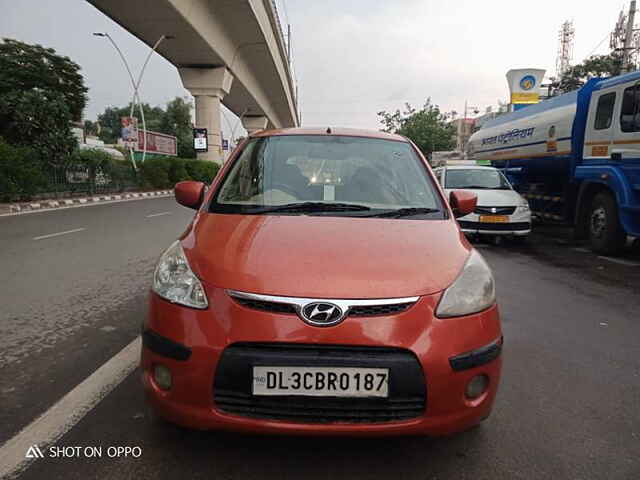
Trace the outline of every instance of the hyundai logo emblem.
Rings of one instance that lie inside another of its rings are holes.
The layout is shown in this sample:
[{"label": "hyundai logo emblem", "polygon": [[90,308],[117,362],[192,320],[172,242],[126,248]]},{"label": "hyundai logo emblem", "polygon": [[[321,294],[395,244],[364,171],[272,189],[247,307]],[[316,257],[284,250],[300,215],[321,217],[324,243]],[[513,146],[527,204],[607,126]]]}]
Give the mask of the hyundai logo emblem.
[{"label": "hyundai logo emblem", "polygon": [[302,317],[306,322],[316,326],[327,326],[334,325],[343,320],[344,314],[341,308],[334,304],[325,302],[314,302],[306,305],[301,309],[301,313]]},{"label": "hyundai logo emblem", "polygon": [[497,213],[497,209],[494,207],[491,208],[491,213]]}]

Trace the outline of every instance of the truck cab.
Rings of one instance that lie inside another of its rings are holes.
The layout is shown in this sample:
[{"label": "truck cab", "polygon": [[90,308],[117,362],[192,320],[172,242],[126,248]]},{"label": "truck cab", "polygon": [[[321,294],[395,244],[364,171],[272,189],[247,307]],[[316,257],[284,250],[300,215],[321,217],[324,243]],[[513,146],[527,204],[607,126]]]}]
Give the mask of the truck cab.
[{"label": "truck cab", "polygon": [[[577,222],[583,235],[588,236],[594,249],[603,253],[615,253],[625,244],[627,233],[637,235],[640,228],[640,71],[618,77],[598,81],[594,86],[590,96],[582,146],[582,158],[576,165],[574,176],[580,186],[578,198]],[[580,114],[580,100],[579,96],[577,122]]]},{"label": "truck cab", "polygon": [[640,237],[640,71],[606,79],[598,78],[591,79],[581,88],[486,122],[469,140],[471,155],[475,161],[487,161],[504,172],[516,190],[528,200],[534,217],[540,221],[569,224],[575,228],[576,237],[587,239],[595,252],[602,254],[616,254],[626,244],[627,236]]}]

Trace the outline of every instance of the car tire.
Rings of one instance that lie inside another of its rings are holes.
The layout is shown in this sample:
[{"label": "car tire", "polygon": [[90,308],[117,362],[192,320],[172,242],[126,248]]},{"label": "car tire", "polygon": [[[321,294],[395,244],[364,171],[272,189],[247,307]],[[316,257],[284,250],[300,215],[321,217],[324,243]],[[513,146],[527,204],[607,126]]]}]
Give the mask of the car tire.
[{"label": "car tire", "polygon": [[597,253],[608,255],[616,254],[624,247],[626,240],[626,234],[620,225],[617,205],[613,196],[608,193],[599,193],[594,197],[588,217],[588,230],[591,249]]}]

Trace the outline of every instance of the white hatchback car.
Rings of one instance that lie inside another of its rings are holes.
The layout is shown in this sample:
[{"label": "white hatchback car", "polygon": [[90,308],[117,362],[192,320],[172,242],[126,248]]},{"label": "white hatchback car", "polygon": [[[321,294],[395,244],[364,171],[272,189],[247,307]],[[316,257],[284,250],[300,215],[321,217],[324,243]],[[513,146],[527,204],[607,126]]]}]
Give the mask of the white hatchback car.
[{"label": "white hatchback car", "polygon": [[444,166],[433,170],[448,196],[451,190],[464,189],[477,194],[478,199],[476,208],[474,212],[465,216],[458,218],[459,225],[464,233],[472,235],[495,235],[510,236],[515,239],[524,240],[531,231],[531,214],[527,200],[515,191],[504,175],[494,167],[474,165],[463,166]]}]

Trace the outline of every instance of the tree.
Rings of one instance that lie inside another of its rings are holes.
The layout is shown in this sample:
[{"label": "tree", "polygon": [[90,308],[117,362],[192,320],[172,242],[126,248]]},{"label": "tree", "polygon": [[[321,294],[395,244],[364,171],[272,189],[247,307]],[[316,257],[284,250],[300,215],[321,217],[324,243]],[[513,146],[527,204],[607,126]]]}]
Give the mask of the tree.
[{"label": "tree", "polygon": [[[108,144],[112,144],[116,143],[121,134],[121,118],[130,116],[131,110],[131,102],[127,106],[119,107],[107,107],[103,113],[99,115],[97,121],[100,125],[100,129],[99,138]],[[165,111],[160,107],[151,107],[148,103],[143,103],[142,106],[144,113],[147,130],[154,131],[160,131],[160,125]],[[138,106],[136,106],[134,113],[134,117],[138,118],[138,128],[142,129],[142,120],[140,116]]]},{"label": "tree", "polygon": [[[148,104],[143,104],[146,124],[148,130],[175,136],[177,139],[178,155],[183,158],[196,158],[195,151],[193,147],[191,116],[192,104],[179,96],[167,103],[166,110],[158,106],[152,107]],[[97,122],[100,126],[99,138],[108,144],[116,143],[121,134],[121,117],[129,116],[131,105],[123,107],[107,107],[103,113],[98,116]],[[133,114],[138,120],[138,128],[142,128],[142,123],[137,106]]]},{"label": "tree", "polygon": [[39,45],[32,45],[11,39],[5,38],[0,43],[0,97],[13,93],[35,91],[39,92],[46,101],[61,95],[73,121],[80,121],[87,101],[87,90],[79,66],[67,57],[57,55],[54,49],[43,47]]},{"label": "tree", "polygon": [[32,148],[39,153],[42,159],[57,169],[64,167],[70,154],[77,146],[77,141],[70,130],[71,114],[67,105],[65,96],[61,93],[50,92],[46,93],[38,90],[29,90],[13,92],[0,96],[0,135],[12,144],[27,146]]},{"label": "tree", "polygon": [[621,74],[622,64],[621,56],[617,54],[611,54],[607,55],[593,55],[589,57],[581,63],[573,66],[567,70],[559,81],[559,87],[562,92],[569,92],[578,89],[587,82],[590,78],[615,76]]},{"label": "tree", "polygon": [[397,110],[393,113],[382,111],[376,114],[381,117],[380,121],[384,127],[383,131],[402,135],[412,140],[425,155],[429,154],[434,151],[444,151],[451,150],[455,144],[455,129],[451,123],[447,122],[446,116],[442,113],[437,105],[433,105],[428,98],[423,107],[419,111],[406,102],[404,112]]},{"label": "tree", "polygon": [[160,125],[160,132],[178,137],[177,138],[178,156],[185,158],[196,158],[196,153],[193,144],[193,137],[191,119],[191,111],[193,107],[191,103],[180,97],[176,97],[167,104],[166,110]]},{"label": "tree", "polygon": [[91,136],[97,136],[99,132],[99,126],[98,122],[93,122],[90,120],[85,120],[84,123],[84,131],[86,135]]}]

